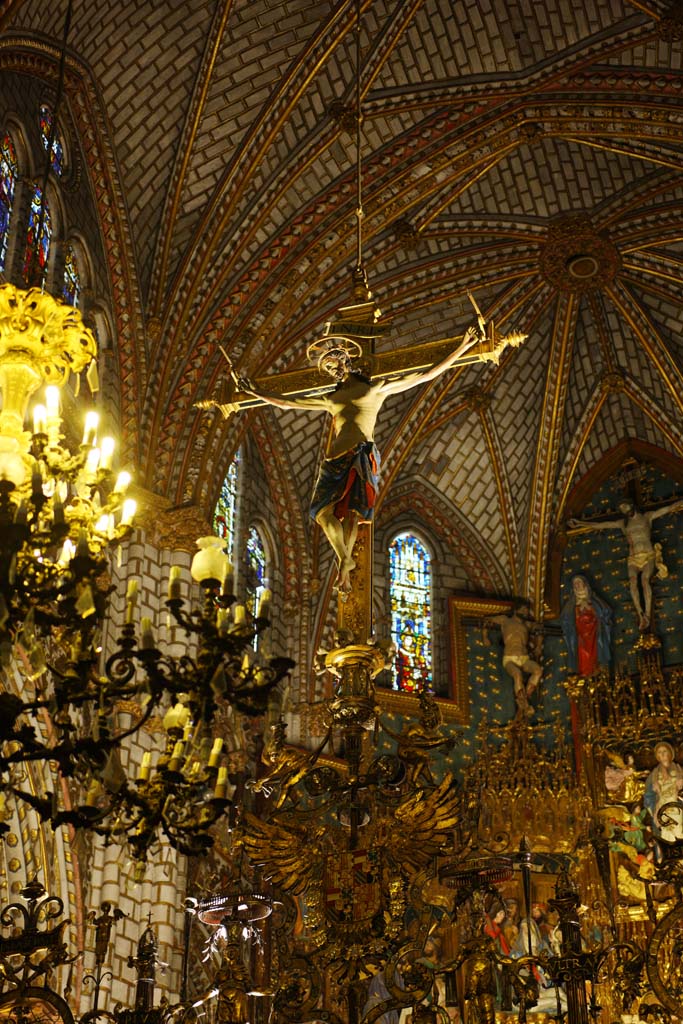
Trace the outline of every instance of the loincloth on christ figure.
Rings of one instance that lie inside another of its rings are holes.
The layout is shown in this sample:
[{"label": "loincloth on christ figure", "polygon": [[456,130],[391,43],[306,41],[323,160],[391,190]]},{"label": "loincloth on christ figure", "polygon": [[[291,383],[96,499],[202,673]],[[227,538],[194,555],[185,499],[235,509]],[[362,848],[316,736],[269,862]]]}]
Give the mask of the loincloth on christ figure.
[{"label": "loincloth on christ figure", "polygon": [[380,458],[378,450],[372,441],[365,441],[333,458],[323,460],[315,486],[310,507],[310,515],[314,520],[322,509],[333,506],[335,517],[342,522],[350,512],[356,512],[361,522],[370,522],[373,516],[377,493]]},{"label": "loincloth on christ figure", "polygon": [[511,663],[517,667],[522,668],[531,660],[529,654],[517,655],[513,654],[503,655],[502,663],[505,668]]},{"label": "loincloth on christ figure", "polygon": [[634,569],[640,571],[651,562],[655,563],[655,550],[635,552],[628,556],[627,564],[629,569]]}]

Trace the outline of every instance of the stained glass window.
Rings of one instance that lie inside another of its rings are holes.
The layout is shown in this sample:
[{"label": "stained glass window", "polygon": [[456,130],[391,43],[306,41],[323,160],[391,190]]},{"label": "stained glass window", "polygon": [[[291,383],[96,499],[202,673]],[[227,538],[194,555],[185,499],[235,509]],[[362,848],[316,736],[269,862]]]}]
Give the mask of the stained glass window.
[{"label": "stained glass window", "polygon": [[23,269],[24,280],[28,283],[33,285],[34,270],[40,270],[44,284],[47,268],[51,234],[51,223],[49,208],[46,204],[42,230],[40,240],[36,251],[36,241],[40,224],[42,197],[42,190],[36,185],[33,193],[29,215],[29,219]]},{"label": "stained glass window", "polygon": [[256,614],[263,592],[266,588],[266,578],[267,562],[265,546],[258,529],[252,526],[248,532],[246,558],[247,563],[246,586],[246,604],[251,614]]},{"label": "stained glass window", "polygon": [[17,174],[17,163],[15,150],[10,136],[7,132],[0,142],[0,270],[4,270],[9,234],[9,226],[13,203],[15,185]]},{"label": "stained glass window", "polygon": [[395,689],[407,692],[432,691],[432,658],[431,595],[432,577],[431,556],[419,538],[406,531],[395,537],[389,547],[392,637],[396,646],[396,655],[393,685]]},{"label": "stained glass window", "polygon": [[65,302],[76,307],[79,305],[79,301],[81,288],[80,275],[78,267],[76,254],[72,246],[69,243],[66,247],[64,270],[64,277],[62,293]]},{"label": "stained glass window", "polygon": [[[53,117],[51,109],[45,105],[41,105],[39,115],[41,139],[45,150],[47,151],[50,144],[50,138]],[[64,159],[63,146],[58,132],[55,132],[50,153],[51,166],[55,174],[59,176],[63,173]]]},{"label": "stained glass window", "polygon": [[225,546],[228,556],[232,559],[233,553],[236,518],[236,511],[238,476],[240,453],[238,452],[230,465],[228,472],[223,482],[217,504],[214,512],[213,529],[215,534],[225,539]]}]

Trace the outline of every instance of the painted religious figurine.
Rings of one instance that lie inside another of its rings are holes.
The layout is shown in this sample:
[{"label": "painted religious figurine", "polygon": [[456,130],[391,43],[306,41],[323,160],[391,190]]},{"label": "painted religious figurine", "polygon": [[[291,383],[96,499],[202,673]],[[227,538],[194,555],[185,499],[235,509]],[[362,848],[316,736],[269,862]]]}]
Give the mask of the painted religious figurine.
[{"label": "painted religious figurine", "polygon": [[568,649],[570,670],[582,676],[590,677],[596,674],[599,669],[608,667],[611,661],[612,627],[613,618],[611,609],[603,600],[594,593],[585,575],[577,574],[572,577],[570,594],[560,613],[560,623]]},{"label": "painted religious figurine", "polygon": [[336,388],[327,394],[285,398],[266,391],[258,390],[247,380],[240,378],[240,386],[249,393],[274,406],[327,412],[332,417],[333,433],[315,485],[310,508],[311,515],[321,527],[332,547],[339,562],[338,586],[341,591],[351,590],[350,575],[355,566],[353,555],[359,523],[372,521],[377,491],[380,456],[373,440],[377,416],[387,398],[434,379],[450,369],[480,339],[476,329],[469,329],[458,346],[447,358],[424,371],[410,373],[398,379],[372,381],[353,368],[349,354],[342,346],[332,345],[321,354],[318,367],[338,382]]},{"label": "painted religious figurine", "polygon": [[[670,842],[683,838],[683,805],[678,805],[683,785],[683,768],[674,760],[674,748],[667,742],[660,742],[653,748],[657,764],[650,773],[646,781],[643,801],[652,818],[653,824],[653,831],[658,837]],[[670,806],[664,809],[668,805],[675,804],[679,806]]]},{"label": "painted religious figurine", "polygon": [[500,627],[503,641],[503,667],[512,678],[518,715],[532,717],[534,712],[528,700],[538,687],[542,674],[542,666],[535,660],[536,652],[530,653],[531,630],[530,625],[530,605],[525,599],[515,602],[509,614],[488,617],[484,622],[484,640],[488,643],[488,627],[490,623]]},{"label": "painted religious figurine", "polygon": [[656,570],[659,578],[665,578],[668,574],[666,567],[663,563],[660,544],[653,544],[651,534],[651,525],[654,520],[664,515],[683,509],[683,500],[646,512],[640,512],[631,499],[624,499],[618,506],[622,518],[599,522],[570,519],[568,525],[588,527],[593,530],[605,530],[620,529],[626,538],[628,545],[627,565],[631,597],[638,616],[639,630],[644,631],[650,627],[651,620],[652,600],[651,580]]}]

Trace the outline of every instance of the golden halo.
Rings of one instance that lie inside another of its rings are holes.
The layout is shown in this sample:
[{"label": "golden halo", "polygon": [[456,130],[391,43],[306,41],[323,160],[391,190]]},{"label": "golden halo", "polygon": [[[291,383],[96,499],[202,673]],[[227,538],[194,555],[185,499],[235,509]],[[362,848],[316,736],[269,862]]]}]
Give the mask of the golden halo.
[{"label": "golden halo", "polygon": [[351,363],[362,355],[362,347],[356,340],[346,336],[330,334],[311,343],[307,349],[307,357],[310,363],[315,363],[320,370],[323,361],[328,355],[334,352],[344,353]]}]

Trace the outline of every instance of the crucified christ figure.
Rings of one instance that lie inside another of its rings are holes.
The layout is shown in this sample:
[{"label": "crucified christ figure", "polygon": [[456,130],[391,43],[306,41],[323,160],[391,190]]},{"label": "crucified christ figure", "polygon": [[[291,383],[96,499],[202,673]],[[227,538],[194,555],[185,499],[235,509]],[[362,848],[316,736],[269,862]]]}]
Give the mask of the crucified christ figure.
[{"label": "crucified christ figure", "polygon": [[[628,544],[627,566],[631,596],[638,618],[640,631],[645,631],[650,627],[652,610],[652,594],[651,581],[656,569],[658,578],[665,578],[668,573],[662,561],[661,544],[653,544],[651,534],[651,525],[654,520],[662,516],[683,510],[683,499],[656,509],[644,512],[639,511],[632,500],[627,498],[618,503],[621,518],[602,521],[572,519],[568,521],[570,527],[588,527],[592,530],[610,530],[619,529],[624,535]],[[642,603],[639,588],[639,578],[643,598]]]},{"label": "crucified christ figure", "polygon": [[336,389],[324,395],[282,397],[267,391],[259,390],[248,380],[240,377],[239,384],[244,391],[274,406],[327,412],[332,417],[333,434],[319,472],[310,507],[311,516],[319,524],[335,552],[339,565],[337,585],[340,591],[347,592],[351,589],[350,575],[355,567],[353,552],[360,522],[371,522],[376,498],[380,457],[374,442],[374,429],[379,411],[389,395],[400,393],[434,379],[452,367],[481,338],[475,328],[467,330],[460,343],[445,359],[422,372],[412,372],[399,379],[373,382],[353,368],[348,352],[341,346],[332,345],[320,357],[319,368],[337,381]]}]

